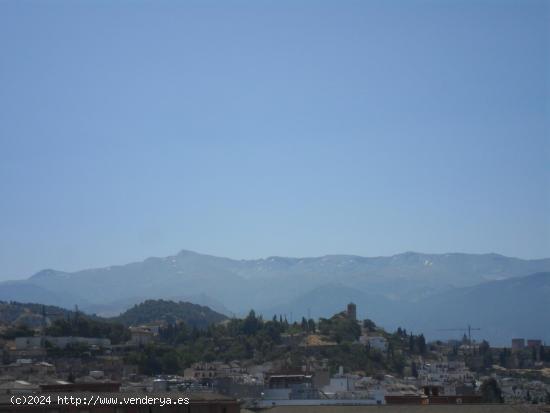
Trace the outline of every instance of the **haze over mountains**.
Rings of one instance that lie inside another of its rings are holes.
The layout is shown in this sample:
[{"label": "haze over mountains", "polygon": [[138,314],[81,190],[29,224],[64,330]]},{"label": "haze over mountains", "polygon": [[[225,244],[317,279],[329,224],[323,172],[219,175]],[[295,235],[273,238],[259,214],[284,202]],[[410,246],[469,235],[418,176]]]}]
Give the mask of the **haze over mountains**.
[{"label": "haze over mountains", "polygon": [[43,270],[28,279],[0,283],[0,300],[54,304],[69,308],[77,304],[83,310],[104,315],[115,315],[143,300],[160,298],[195,302],[226,314],[243,314],[252,308],[270,318],[274,314],[286,314],[288,318],[328,316],[342,309],[348,301],[357,302],[359,317],[368,317],[387,328],[404,327],[410,330],[422,331],[429,337],[441,337],[440,329],[465,327],[468,323],[482,328],[478,335],[498,343],[505,343],[514,335],[550,340],[550,311],[544,311],[550,307],[550,259],[525,260],[493,254],[423,254],[410,252],[389,257],[370,258],[350,255],[332,255],[310,258],[294,258],[272,257],[254,260],[236,260],[195,253],[190,251],[182,251],[175,255],[163,258],[149,258],[141,262],[69,273],[53,270]]}]

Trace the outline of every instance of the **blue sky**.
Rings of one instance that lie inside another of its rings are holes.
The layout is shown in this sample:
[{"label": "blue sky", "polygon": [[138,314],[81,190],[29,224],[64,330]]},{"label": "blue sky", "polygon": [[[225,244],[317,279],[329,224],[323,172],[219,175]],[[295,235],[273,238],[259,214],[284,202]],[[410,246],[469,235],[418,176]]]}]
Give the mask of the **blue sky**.
[{"label": "blue sky", "polygon": [[276,256],[313,256],[334,253],[388,255],[405,251],[497,253],[525,258],[550,257],[550,3],[546,1],[143,1],[4,1],[0,1],[0,279],[24,277],[43,268],[74,270],[173,254],[182,248],[237,258]]}]

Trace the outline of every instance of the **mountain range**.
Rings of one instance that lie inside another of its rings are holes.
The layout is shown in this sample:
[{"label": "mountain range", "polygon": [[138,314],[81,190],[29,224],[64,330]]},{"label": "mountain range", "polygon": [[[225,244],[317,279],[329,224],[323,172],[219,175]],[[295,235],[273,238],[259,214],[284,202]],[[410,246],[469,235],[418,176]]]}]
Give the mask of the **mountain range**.
[{"label": "mountain range", "polygon": [[550,259],[525,260],[494,254],[425,254],[409,252],[388,257],[365,257],[350,255],[332,255],[308,258],[273,257],[251,260],[237,260],[201,254],[185,250],[175,255],[161,258],[153,257],[137,263],[71,272],[43,270],[25,280],[0,282],[0,299],[51,304],[71,308],[76,304],[85,311],[107,316],[114,316],[136,304],[149,299],[162,299],[191,302],[209,307],[227,315],[242,315],[252,308],[269,318],[274,314],[286,314],[287,318],[299,319],[303,316],[325,317],[343,309],[350,300],[357,303],[359,317],[369,317],[386,328],[402,327],[423,332],[429,337],[441,337],[443,329],[466,327],[469,323],[481,328],[477,335],[505,345],[512,336],[523,336],[550,341],[550,311],[543,310],[550,307]]}]

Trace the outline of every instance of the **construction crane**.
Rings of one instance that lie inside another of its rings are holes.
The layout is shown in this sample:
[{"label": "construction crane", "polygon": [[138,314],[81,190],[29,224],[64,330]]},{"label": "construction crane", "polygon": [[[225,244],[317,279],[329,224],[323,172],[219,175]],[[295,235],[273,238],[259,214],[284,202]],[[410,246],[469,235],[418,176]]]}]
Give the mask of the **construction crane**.
[{"label": "construction crane", "polygon": [[482,328],[472,327],[469,323],[468,326],[465,328],[454,328],[442,329],[438,329],[438,331],[461,331],[466,332],[467,330],[468,336],[468,340],[470,344],[472,343],[471,336],[471,332],[474,331],[480,331],[481,329]]}]

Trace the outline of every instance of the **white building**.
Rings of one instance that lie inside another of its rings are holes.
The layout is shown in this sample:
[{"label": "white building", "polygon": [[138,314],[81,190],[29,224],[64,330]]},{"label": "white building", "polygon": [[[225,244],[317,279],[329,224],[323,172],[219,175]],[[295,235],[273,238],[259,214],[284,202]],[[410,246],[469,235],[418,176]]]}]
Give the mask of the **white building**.
[{"label": "white building", "polygon": [[129,344],[136,346],[144,346],[148,344],[154,340],[154,332],[146,328],[140,327],[130,327],[131,338]]},{"label": "white building", "polygon": [[369,345],[372,349],[375,349],[384,352],[386,351],[388,347],[388,343],[386,339],[384,337],[378,336],[372,336],[362,335],[359,339],[360,343],[365,345]]},{"label": "white building", "polygon": [[471,383],[474,377],[470,370],[466,366],[464,362],[460,361],[451,361],[449,362],[439,362],[422,364],[418,369],[418,378],[421,383],[427,385],[444,385],[448,383]]},{"label": "white building", "polygon": [[342,376],[338,375],[331,378],[329,384],[323,387],[323,392],[326,394],[334,394],[355,391],[355,383],[358,378],[351,376]]}]

